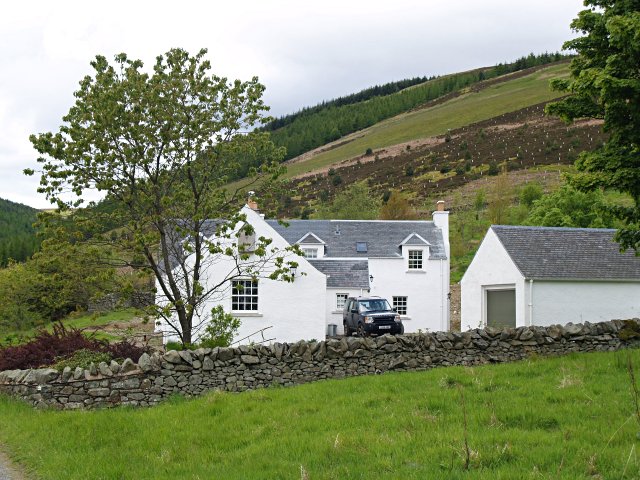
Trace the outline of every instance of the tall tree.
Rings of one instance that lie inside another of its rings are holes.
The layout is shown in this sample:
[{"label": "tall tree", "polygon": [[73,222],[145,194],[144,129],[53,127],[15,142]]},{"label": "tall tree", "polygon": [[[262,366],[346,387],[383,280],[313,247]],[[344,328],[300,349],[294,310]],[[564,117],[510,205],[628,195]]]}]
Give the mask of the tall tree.
[{"label": "tall tree", "polygon": [[[126,54],[117,55],[113,66],[101,55],[92,62],[93,74],[82,79],[75,101],[58,132],[33,135],[29,139],[41,156],[38,160],[42,165],[40,191],[61,209],[82,207],[87,191],[97,190],[108,198],[110,209],[88,208],[75,211],[74,215],[87,229],[87,238],[94,242],[108,242],[117,246],[122,264],[150,270],[155,276],[159,292],[164,298],[156,311],[179,336],[183,343],[191,343],[195,333],[210,317],[204,310],[207,301],[229,286],[229,280],[239,276],[256,278],[266,272],[271,279],[291,280],[288,269],[295,261],[285,259],[288,253],[269,248],[270,239],[256,239],[252,253],[238,248],[239,238],[252,234],[252,229],[239,212],[239,191],[262,178],[275,179],[280,172],[279,163],[285,152],[272,144],[267,134],[254,129],[264,123],[267,108],[261,99],[264,88],[255,77],[250,81],[229,81],[213,74],[204,49],[194,56],[181,49],[173,49],[157,57],[151,73],[144,72],[141,60],[130,60]],[[224,186],[249,164],[249,178],[235,191]],[[215,285],[205,282],[208,270],[232,264]],[[104,225],[119,225],[117,231],[105,231]],[[266,183],[260,185],[263,192],[269,192]]]},{"label": "tall tree", "polygon": [[572,29],[584,35],[564,43],[564,48],[577,51],[578,55],[571,63],[571,78],[567,80],[557,80],[552,83],[554,87],[572,94],[563,100],[548,106],[546,111],[560,116],[568,121],[585,117],[604,119],[604,130],[610,134],[609,140],[595,151],[582,153],[576,163],[580,172],[570,180],[574,186],[584,191],[600,188],[611,188],[630,194],[633,200],[633,206],[615,206],[607,207],[612,214],[626,225],[619,230],[616,237],[623,249],[632,248],[640,255],[640,68],[640,0],[585,0],[584,5],[590,8],[580,12],[571,24]]}]

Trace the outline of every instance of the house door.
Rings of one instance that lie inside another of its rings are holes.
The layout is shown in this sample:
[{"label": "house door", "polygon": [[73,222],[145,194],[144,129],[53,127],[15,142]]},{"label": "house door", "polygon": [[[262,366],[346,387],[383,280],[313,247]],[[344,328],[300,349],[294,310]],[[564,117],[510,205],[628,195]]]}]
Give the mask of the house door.
[{"label": "house door", "polygon": [[487,325],[494,327],[516,327],[516,321],[515,294],[515,289],[505,289],[501,290],[486,290],[486,313]]}]

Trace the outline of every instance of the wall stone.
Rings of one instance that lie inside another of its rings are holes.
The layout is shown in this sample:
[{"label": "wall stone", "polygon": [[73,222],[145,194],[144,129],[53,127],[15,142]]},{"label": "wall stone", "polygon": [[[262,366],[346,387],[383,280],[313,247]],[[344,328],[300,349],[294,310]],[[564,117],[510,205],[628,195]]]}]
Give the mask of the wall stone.
[{"label": "wall stone", "polygon": [[106,312],[121,308],[133,308],[142,309],[155,303],[155,293],[148,291],[135,291],[128,295],[122,295],[118,293],[110,293],[90,301],[87,309],[89,313],[100,312]]},{"label": "wall stone", "polygon": [[397,371],[414,371],[453,365],[473,365],[517,361],[534,354],[543,356],[560,355],[574,352],[609,351],[640,346],[640,319],[605,322],[505,329],[484,328],[463,332],[443,332],[360,338],[352,337],[315,342],[246,346],[231,348],[200,349],[193,351],[170,351],[164,354],[143,355],[136,364],[130,360],[92,365],[87,370],[67,368],[61,372],[51,369],[15,370],[0,372],[0,391],[20,398],[37,407],[64,409],[90,409],[123,405],[146,406],[154,405],[173,394],[193,396],[215,389],[236,392],[278,385],[291,386],[318,380]]}]

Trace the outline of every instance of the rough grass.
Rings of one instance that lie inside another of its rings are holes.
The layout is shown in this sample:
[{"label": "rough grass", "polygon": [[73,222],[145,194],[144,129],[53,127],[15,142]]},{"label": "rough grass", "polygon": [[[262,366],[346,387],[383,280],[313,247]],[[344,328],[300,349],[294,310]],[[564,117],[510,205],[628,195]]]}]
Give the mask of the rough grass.
[{"label": "rough grass", "polygon": [[428,108],[414,111],[391,118],[359,132],[353,134],[354,140],[341,146],[316,155],[302,162],[287,165],[286,177],[291,177],[333,164],[364,153],[367,148],[377,149],[413,140],[444,134],[450,129],[458,128],[559,97],[562,93],[552,91],[549,86],[550,79],[568,76],[568,65],[564,63],[539,70],[529,75],[493,85],[474,93],[467,93],[441,104]]},{"label": "rough grass", "polygon": [[[627,354],[640,369],[640,350],[625,352],[586,354],[492,366],[441,368],[425,372],[391,374],[320,382],[288,389],[276,388],[238,394],[214,393],[195,400],[174,399],[152,409],[85,412],[36,411],[17,402],[0,397],[0,439],[10,456],[41,479],[213,479],[285,478],[290,479],[395,479],[456,478],[473,479],[604,478],[608,479],[639,478],[637,423],[626,366]],[[465,470],[464,428],[461,400],[463,390],[468,421],[469,471]]]},{"label": "rough grass", "polygon": [[[97,327],[106,325],[115,322],[124,322],[129,321],[136,317],[140,312],[133,308],[128,308],[110,312],[90,314],[85,312],[73,314],[62,320],[66,328],[74,328],[83,329],[89,327]],[[43,328],[49,332],[53,332],[53,322],[41,327],[18,331],[0,330],[0,347],[7,345],[19,343],[23,343],[34,337],[39,329]],[[118,337],[103,332],[96,333],[97,338],[109,340],[118,340]]]}]

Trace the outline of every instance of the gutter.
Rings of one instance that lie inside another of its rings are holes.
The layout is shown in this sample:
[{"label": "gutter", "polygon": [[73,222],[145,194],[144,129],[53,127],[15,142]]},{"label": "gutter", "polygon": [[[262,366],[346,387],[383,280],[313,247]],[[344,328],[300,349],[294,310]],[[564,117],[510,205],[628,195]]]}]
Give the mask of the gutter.
[{"label": "gutter", "polygon": [[533,325],[533,285],[534,281],[533,279],[529,279],[529,302],[528,306],[529,310],[529,320],[528,324],[529,326]]}]

